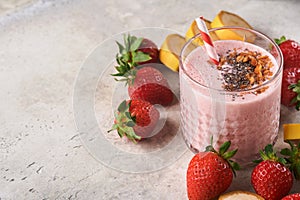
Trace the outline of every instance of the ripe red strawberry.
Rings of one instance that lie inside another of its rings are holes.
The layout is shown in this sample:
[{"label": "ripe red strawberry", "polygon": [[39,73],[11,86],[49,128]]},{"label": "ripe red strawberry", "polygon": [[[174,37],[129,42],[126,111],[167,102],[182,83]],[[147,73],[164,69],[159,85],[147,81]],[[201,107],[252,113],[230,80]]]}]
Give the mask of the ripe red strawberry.
[{"label": "ripe red strawberry", "polygon": [[299,68],[295,67],[291,67],[283,70],[282,86],[281,91],[281,103],[286,106],[296,106],[296,109],[299,110],[300,108],[300,66]]},{"label": "ripe red strawberry", "polygon": [[153,105],[148,102],[140,100],[131,100],[127,101],[123,101],[119,106],[117,112],[115,116],[114,124],[109,132],[116,129],[120,137],[126,136],[126,137],[135,142],[141,139],[151,137],[160,116],[159,112]]},{"label": "ripe red strawberry", "polygon": [[252,172],[251,179],[251,183],[253,187],[257,194],[258,194],[267,200],[279,200],[288,194],[292,187],[293,183],[293,179],[291,171],[284,165],[286,163],[284,159],[276,156],[276,152],[273,151],[272,145],[267,145],[264,150],[265,151],[260,151],[261,156],[263,160],[256,166]]},{"label": "ripe red strawberry", "polygon": [[171,91],[167,81],[164,77],[161,72],[154,68],[150,67],[144,67],[142,68],[137,70],[137,71],[133,84],[129,84],[128,89],[129,96],[133,99],[139,99],[147,101],[151,103],[152,104],[159,104],[165,106],[169,105],[172,103],[173,99],[173,92]]},{"label": "ripe red strawberry", "polygon": [[[126,81],[126,84],[128,84],[128,92],[131,99],[139,99],[147,101],[153,104],[160,104],[164,106],[170,105],[173,100],[173,92],[171,91],[167,81],[164,77],[160,71],[152,67],[149,62],[155,62],[158,58],[154,50],[155,48],[153,42],[147,39],[139,38],[132,36],[125,36],[124,39],[125,47],[117,42],[120,52],[117,56],[117,63],[120,65],[115,67],[118,72],[112,76],[124,77],[116,80],[121,81]],[[149,63],[143,67],[137,65],[144,64]]]},{"label": "ripe red strawberry", "polygon": [[230,159],[236,154],[237,150],[227,152],[231,144],[230,142],[225,142],[220,148],[218,153],[211,145],[207,147],[206,152],[201,152],[195,155],[190,162],[188,167],[187,174],[187,191],[189,200],[210,200],[215,198],[228,189],[232,182],[233,176],[235,174],[234,169],[239,169],[239,165],[231,160]]},{"label": "ripe red strawberry", "polygon": [[291,194],[287,196],[286,196],[280,200],[300,200],[300,193],[294,193],[296,194]]},{"label": "ripe red strawberry", "polygon": [[293,40],[285,40],[287,39],[283,36],[279,39],[275,39],[275,41],[279,46],[283,54],[284,62],[284,68],[296,67],[300,67],[300,44],[297,42]]}]

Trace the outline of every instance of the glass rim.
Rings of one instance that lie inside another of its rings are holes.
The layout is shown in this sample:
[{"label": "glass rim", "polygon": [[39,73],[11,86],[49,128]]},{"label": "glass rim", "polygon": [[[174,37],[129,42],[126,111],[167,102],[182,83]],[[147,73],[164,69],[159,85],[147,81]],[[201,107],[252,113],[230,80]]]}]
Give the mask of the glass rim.
[{"label": "glass rim", "polygon": [[186,42],[181,50],[179,57],[179,70],[182,70],[186,76],[196,84],[201,87],[207,89],[212,90],[223,93],[230,94],[249,93],[254,92],[268,85],[278,78],[278,77],[283,69],[283,56],[282,52],[279,47],[276,43],[275,41],[265,34],[261,32],[256,30],[243,27],[235,26],[224,26],[222,27],[214,28],[207,30],[210,32],[227,29],[242,30],[252,32],[266,40],[268,40],[276,49],[278,53],[279,58],[278,68],[275,73],[271,78],[260,85],[258,85],[252,88],[239,91],[227,91],[223,89],[220,89],[212,88],[206,85],[200,83],[192,77],[190,75],[187,71],[183,66],[184,61],[183,60],[184,58],[183,53],[186,49],[192,42],[193,41],[200,36],[201,36],[201,32],[197,34],[191,38]]}]

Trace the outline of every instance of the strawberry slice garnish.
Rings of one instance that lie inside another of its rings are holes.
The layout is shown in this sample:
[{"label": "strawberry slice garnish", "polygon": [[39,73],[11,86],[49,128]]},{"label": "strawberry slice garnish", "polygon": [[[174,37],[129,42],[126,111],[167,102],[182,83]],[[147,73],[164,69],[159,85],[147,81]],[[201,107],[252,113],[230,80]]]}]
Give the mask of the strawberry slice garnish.
[{"label": "strawberry slice garnish", "polygon": [[236,154],[237,150],[227,151],[231,145],[230,141],[223,143],[218,151],[215,150],[211,144],[206,148],[206,152],[201,152],[196,154],[191,160],[188,167],[187,174],[187,191],[189,200],[210,200],[215,198],[228,189],[232,182],[233,177],[235,174],[234,170],[239,169],[239,165],[230,159]]},{"label": "strawberry slice garnish", "polygon": [[140,100],[124,100],[118,107],[115,117],[114,123],[111,130],[107,131],[110,132],[116,129],[120,137],[126,136],[126,137],[134,142],[146,138],[151,137],[160,116],[159,112],[153,105],[148,102]]},{"label": "strawberry slice garnish", "polygon": [[281,93],[281,103],[286,106],[292,107],[293,105],[298,111],[300,108],[300,67],[290,67],[292,68],[287,68],[283,70],[282,86]]},{"label": "strawberry slice garnish", "polygon": [[292,187],[293,183],[293,179],[291,171],[285,166],[286,162],[285,159],[277,157],[276,152],[274,152],[273,147],[270,143],[263,149],[265,150],[260,151],[261,156],[262,160],[258,160],[259,164],[253,169],[251,177],[251,183],[253,187],[257,194],[258,194],[267,200],[278,200],[282,198],[288,194]]}]

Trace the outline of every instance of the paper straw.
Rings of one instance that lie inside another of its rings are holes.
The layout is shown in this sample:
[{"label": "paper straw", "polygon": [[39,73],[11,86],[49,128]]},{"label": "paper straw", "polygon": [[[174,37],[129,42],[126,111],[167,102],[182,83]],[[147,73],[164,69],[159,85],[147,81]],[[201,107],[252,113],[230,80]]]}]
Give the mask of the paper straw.
[{"label": "paper straw", "polygon": [[203,17],[202,16],[200,17],[195,19],[196,22],[199,30],[201,34],[207,53],[209,56],[212,62],[216,65],[220,64],[219,63],[219,56],[218,56],[215,48],[212,41],[210,36],[206,25]]}]

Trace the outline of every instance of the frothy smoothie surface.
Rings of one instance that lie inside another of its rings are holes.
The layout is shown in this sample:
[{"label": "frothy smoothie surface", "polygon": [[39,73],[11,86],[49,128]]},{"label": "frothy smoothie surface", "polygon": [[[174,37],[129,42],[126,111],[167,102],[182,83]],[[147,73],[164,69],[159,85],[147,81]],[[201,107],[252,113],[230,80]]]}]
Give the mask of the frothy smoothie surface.
[{"label": "frothy smoothie surface", "polygon": [[267,144],[275,142],[277,135],[279,124],[280,94],[281,84],[281,75],[275,76],[278,70],[278,66],[273,56],[265,50],[255,45],[246,42],[226,40],[227,41],[216,41],[214,44],[220,57],[220,66],[215,66],[210,62],[206,52],[201,46],[197,48],[187,56],[180,72],[181,112],[181,126],[184,138],[188,146],[196,152],[203,151],[210,142],[212,135],[217,146],[225,141],[231,140],[233,148],[239,148],[236,158],[240,161],[245,162],[251,162],[255,157],[257,152]]}]

